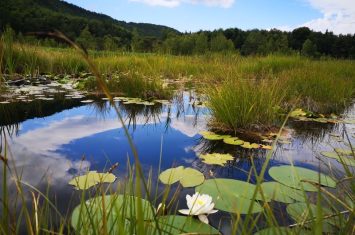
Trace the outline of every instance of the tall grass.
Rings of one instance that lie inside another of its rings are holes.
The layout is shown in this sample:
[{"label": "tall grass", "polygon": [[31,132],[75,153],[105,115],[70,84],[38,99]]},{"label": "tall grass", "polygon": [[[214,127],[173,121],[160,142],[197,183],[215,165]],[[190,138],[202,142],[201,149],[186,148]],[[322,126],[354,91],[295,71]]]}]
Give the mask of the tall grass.
[{"label": "tall grass", "polygon": [[285,95],[287,91],[282,87],[279,81],[270,79],[266,80],[233,79],[232,79],[224,81],[221,85],[213,86],[209,86],[205,91],[208,102],[207,104],[211,111],[213,126],[222,129],[231,129],[233,130],[250,128],[256,125],[260,128],[276,124],[277,120],[280,120],[280,108],[284,99]]},{"label": "tall grass", "polygon": [[[84,190],[80,196],[80,204],[85,210],[79,212],[79,216],[86,216],[82,227],[74,232],[70,223],[70,213],[62,215],[56,207],[55,203],[49,196],[49,189],[42,192],[22,180],[20,172],[12,165],[7,146],[6,138],[4,134],[4,154],[1,158],[3,169],[3,181],[2,210],[0,228],[2,234],[20,234],[21,225],[25,224],[25,234],[67,234],[71,233],[86,234],[109,234],[115,232],[131,234],[164,234],[158,223],[159,215],[152,206],[144,207],[141,203],[131,204],[128,199],[123,202],[122,207],[111,206],[112,202],[105,202],[104,198],[107,193],[116,194],[118,190],[128,196],[134,196],[156,202],[162,197],[164,203],[170,193],[174,194],[172,198],[176,200],[179,190],[171,192],[168,186],[162,193],[152,192],[152,179],[144,174],[137,151],[125,125],[120,111],[114,102],[108,84],[101,74],[117,70],[135,72],[149,76],[168,76],[176,79],[192,75],[194,79],[208,81],[205,90],[215,125],[225,128],[249,128],[253,125],[263,126],[274,124],[278,119],[279,108],[285,100],[290,100],[301,95],[318,102],[328,102],[321,99],[322,93],[312,94],[312,87],[318,83],[324,82],[323,94],[339,76],[346,81],[341,87],[354,83],[352,69],[336,70],[332,79],[321,81],[315,74],[309,73],[299,78],[303,68],[312,69],[299,60],[295,61],[299,69],[293,68],[292,59],[281,59],[279,63],[277,57],[258,58],[254,67],[255,59],[214,55],[206,57],[177,57],[150,55],[146,56],[138,55],[115,56],[102,58],[98,55],[92,60],[85,52],[69,41],[77,51],[67,50],[55,51],[14,46],[14,60],[5,57],[3,72],[32,72],[36,71],[47,72],[74,73],[80,71],[89,70],[95,75],[96,85],[108,98],[118,117],[118,121],[122,124],[134,156],[134,168],[129,163],[127,181],[113,191],[100,185],[93,193]],[[299,235],[309,222],[313,231],[318,234],[323,233],[322,224],[325,219],[322,207],[326,205],[334,209],[334,214],[340,224],[340,231],[345,234],[353,234],[354,210],[347,201],[319,187],[316,212],[311,220],[292,225],[294,233]],[[251,234],[259,229],[258,225],[264,217],[264,226],[273,227],[276,234],[281,234],[282,230],[278,226],[280,222],[269,203],[263,203],[264,212],[255,216],[250,213],[244,217],[232,214],[232,233],[237,234]],[[254,165],[248,173],[257,175],[256,188],[252,200],[256,199],[258,194],[265,198],[260,186],[265,179],[266,168],[274,152],[270,151],[259,175]],[[350,183],[350,187],[345,187],[346,192],[353,200],[354,190],[353,175],[350,169],[344,165],[346,176],[343,180]],[[101,197],[100,212],[92,211],[86,202],[87,197]],[[16,183],[16,197],[10,198],[7,186],[9,177]],[[153,216],[153,230],[148,229],[142,216],[149,211]],[[331,91],[340,96],[339,101],[354,94],[340,89],[342,91]],[[19,214],[10,210],[11,200],[15,200],[15,207],[20,206]],[[295,71],[295,75],[281,81],[277,76],[286,76]],[[308,76],[314,76],[308,86],[302,87]],[[126,85],[132,90],[137,86],[135,82]],[[328,66],[328,62],[319,62],[319,67]],[[127,212],[132,220],[128,224],[126,220]],[[27,199],[28,191],[32,199],[28,205]],[[169,213],[176,214],[176,208],[172,207]],[[341,217],[345,207],[347,216]],[[281,126],[279,136],[287,120]],[[109,214],[115,214],[114,221]],[[67,40],[63,35],[55,35]],[[239,66],[230,66],[237,62]],[[210,83],[211,77],[216,82]],[[351,62],[343,62],[348,66]],[[344,66],[341,61],[338,66]],[[175,227],[173,222],[169,227]],[[25,63],[29,67],[22,67]],[[305,198],[307,192],[303,191]],[[287,94],[293,94],[289,98]],[[275,150],[276,140],[273,146]],[[165,204],[173,204],[174,201]]]}]

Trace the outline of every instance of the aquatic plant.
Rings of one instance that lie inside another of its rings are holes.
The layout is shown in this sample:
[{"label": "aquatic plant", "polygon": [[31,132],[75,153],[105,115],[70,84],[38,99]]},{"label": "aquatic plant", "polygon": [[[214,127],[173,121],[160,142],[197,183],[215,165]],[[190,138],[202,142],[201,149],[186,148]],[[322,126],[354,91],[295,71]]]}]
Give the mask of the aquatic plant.
[{"label": "aquatic plant", "polygon": [[207,216],[214,213],[218,212],[219,211],[213,209],[215,205],[212,201],[212,197],[206,194],[201,194],[197,192],[191,196],[186,194],[186,198],[188,209],[180,209],[179,211],[181,214],[198,216],[199,220],[206,224],[210,223],[209,222]]}]

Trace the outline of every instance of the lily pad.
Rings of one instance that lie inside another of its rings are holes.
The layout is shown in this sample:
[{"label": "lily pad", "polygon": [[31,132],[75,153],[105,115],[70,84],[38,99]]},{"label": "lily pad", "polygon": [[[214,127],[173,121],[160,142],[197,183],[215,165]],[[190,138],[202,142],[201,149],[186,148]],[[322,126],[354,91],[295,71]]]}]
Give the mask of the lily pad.
[{"label": "lily pad", "polygon": [[87,99],[89,100],[82,100],[81,103],[93,103],[95,101],[93,100]]},{"label": "lily pad", "polygon": [[225,138],[232,137],[229,135],[220,135],[213,132],[207,131],[202,131],[198,133],[202,135],[204,139],[211,140],[221,140]]},{"label": "lily pad", "polygon": [[185,168],[182,166],[178,166],[180,167],[172,168],[168,169],[162,172],[159,176],[159,178],[162,183],[170,185],[180,181],[183,187],[193,187],[199,185],[203,183],[205,179],[203,174],[197,170],[196,170],[192,168]]},{"label": "lily pad", "polygon": [[296,109],[290,113],[290,117],[295,117],[306,116],[307,113],[301,109]]},{"label": "lily pad", "polygon": [[310,182],[330,187],[336,187],[336,182],[330,177],[318,172],[304,168],[292,166],[278,166],[270,168],[269,173],[272,178],[281,183],[287,186],[298,189],[303,189],[307,191],[318,191],[318,188],[309,182]]},{"label": "lily pad", "polygon": [[294,200],[303,202],[304,200],[305,202],[305,198],[302,192],[299,190],[294,189],[286,186],[277,182],[265,182],[261,184],[261,186],[262,190],[267,200],[272,200],[285,203],[292,203],[295,201]]},{"label": "lily pad", "polygon": [[339,162],[346,165],[351,166],[355,166],[355,160],[351,157],[347,157],[340,154],[336,152],[328,152],[324,151],[320,153],[326,157],[335,159]]},{"label": "lily pad", "polygon": [[[247,182],[237,180],[220,178],[218,179],[213,179],[207,180],[200,186],[196,187],[195,191],[201,193],[211,195],[215,204],[215,208],[232,213],[241,214],[246,214],[249,212],[249,208],[253,205],[253,208],[251,209],[251,213],[258,213],[263,210],[262,206],[258,203],[256,201],[252,200],[255,189],[256,191],[256,186]],[[259,199],[258,197],[255,199]]]},{"label": "lily pad", "polygon": [[[326,208],[322,207],[322,215],[317,215],[319,213],[316,205],[312,204],[302,203],[304,202],[299,202],[297,203],[289,204],[286,209],[287,212],[290,216],[293,219],[298,223],[302,223],[316,218],[316,215],[319,216],[324,217],[332,214],[330,210]],[[336,224],[336,218],[331,218],[333,219],[324,219],[322,224],[323,232],[330,233],[335,232],[334,230],[335,228],[330,224]],[[313,226],[312,223],[305,223],[304,226],[310,228]]]},{"label": "lily pad", "polygon": [[229,154],[212,153],[210,154],[201,154],[199,157],[204,160],[201,161],[207,164],[213,165],[217,165],[224,166],[227,162],[228,161],[234,160],[234,158],[233,156]]},{"label": "lily pad", "polygon": [[227,137],[229,138],[225,138],[224,137],[223,142],[230,145],[241,145],[245,142],[244,141],[239,139],[240,138],[234,137]]},{"label": "lily pad", "polygon": [[252,144],[249,142],[245,142],[240,146],[247,149],[256,149],[260,148],[260,145],[256,143],[252,143]]},{"label": "lily pad", "polygon": [[306,235],[307,234],[311,235],[312,233],[312,232],[307,230],[301,229],[301,230],[296,228],[294,229],[287,227],[270,227],[261,230],[253,234],[256,235]]},{"label": "lily pad", "polygon": [[69,183],[69,184],[74,186],[76,190],[85,190],[100,183],[112,183],[116,180],[116,176],[111,173],[98,173],[95,171],[89,171],[87,174],[73,178]]},{"label": "lily pad", "polygon": [[352,155],[353,153],[353,151],[349,149],[336,148],[334,149],[338,154],[345,155]]},{"label": "lily pad", "polygon": [[[103,197],[101,196],[90,199],[76,207],[72,213],[71,222],[72,225],[78,234],[96,234],[98,228],[102,228],[103,224],[103,215],[105,215],[106,229],[111,234],[130,234],[131,228],[134,224],[130,223],[130,219],[136,219],[140,217],[147,221],[150,221],[154,219],[154,215],[152,211],[150,202],[146,200],[137,197],[124,195],[107,195]],[[138,210],[138,203],[140,203],[142,210]]]},{"label": "lily pad", "polygon": [[147,234],[176,234],[211,234],[216,235],[221,233],[211,226],[200,221],[190,216],[189,217],[183,216],[171,215],[169,216],[163,216],[158,218],[159,228],[162,233],[158,233],[155,222],[149,223],[149,227],[147,228],[148,232]]}]

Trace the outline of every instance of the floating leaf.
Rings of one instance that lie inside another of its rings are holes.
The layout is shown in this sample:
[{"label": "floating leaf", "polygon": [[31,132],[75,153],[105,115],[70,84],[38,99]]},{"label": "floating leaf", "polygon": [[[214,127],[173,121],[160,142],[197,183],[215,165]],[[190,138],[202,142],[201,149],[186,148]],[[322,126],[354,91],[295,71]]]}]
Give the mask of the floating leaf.
[{"label": "floating leaf", "polygon": [[256,235],[297,235],[303,235],[310,234],[308,235],[314,234],[310,231],[301,229],[302,230],[295,228],[297,229],[293,229],[288,227],[270,227],[261,230],[253,234]]},{"label": "floating leaf", "polygon": [[301,109],[296,109],[290,113],[290,117],[293,117],[306,116],[307,113]]},{"label": "floating leaf", "polygon": [[[82,203],[75,208],[72,214],[71,223],[78,234],[96,234],[98,228],[102,228],[102,226],[107,225],[106,230],[111,232],[109,234],[130,234],[130,227],[135,226],[134,224],[130,224],[130,219],[136,219],[140,217],[147,221],[150,221],[154,219],[154,215],[149,201],[134,196],[118,195],[107,195],[103,197],[101,196],[90,199],[83,203]],[[142,211],[137,210],[139,209],[138,203],[141,205]],[[105,213],[105,223],[103,223],[103,216]],[[125,226],[121,226],[123,222]]]},{"label": "floating leaf", "polygon": [[272,146],[266,145],[261,145],[261,148],[264,149],[268,150],[272,150]]},{"label": "floating leaf", "polygon": [[160,179],[162,183],[170,185],[180,181],[183,187],[193,187],[199,185],[203,183],[205,179],[203,174],[197,170],[196,170],[192,168],[185,168],[182,166],[178,166],[180,167],[172,168],[168,169],[164,171],[159,175],[159,179]]},{"label": "floating leaf", "polygon": [[89,100],[82,100],[81,103],[91,103],[95,101],[93,100],[87,99]]},{"label": "floating leaf", "polygon": [[[298,223],[302,223],[310,220],[315,219],[316,215],[322,217],[324,217],[332,214],[330,210],[326,208],[322,207],[322,209],[323,215],[320,215],[316,205],[312,204],[308,204],[303,202],[299,202],[297,203],[289,204],[286,209],[287,212],[290,216],[293,219]],[[337,220],[333,218],[331,219],[323,219],[323,225],[322,223],[323,232],[328,233],[336,232],[334,230],[335,228],[330,224],[336,224],[335,220]],[[305,227],[312,228],[312,223],[305,223],[304,225]]]},{"label": "floating leaf", "polygon": [[355,119],[346,119],[345,118],[344,123],[349,124],[355,124]]},{"label": "floating leaf", "polygon": [[266,201],[274,200],[275,201],[286,203],[292,203],[295,201],[293,200],[300,201],[305,201],[305,198],[302,192],[299,190],[294,189],[286,186],[277,182],[265,182],[261,184],[261,186],[263,193],[267,200]]},{"label": "floating leaf", "polygon": [[299,167],[291,166],[279,166],[270,168],[269,173],[272,178],[281,183],[290,187],[298,189],[303,189],[307,191],[318,191],[318,188],[310,183],[308,182],[319,184],[330,187],[336,187],[336,182],[331,178],[321,173],[311,170]]},{"label": "floating leaf", "polygon": [[336,148],[334,149],[338,154],[343,155],[352,155],[353,153],[353,151],[349,149]]},{"label": "floating leaf", "polygon": [[[195,191],[200,193],[211,195],[215,204],[215,208],[225,211],[233,213],[247,214],[252,204],[253,206],[251,213],[260,213],[263,209],[257,201],[252,200],[255,189],[256,191],[256,186],[252,184],[242,181],[230,179],[220,179],[213,179],[207,180],[200,186],[196,187]],[[261,199],[257,197],[256,199]]]},{"label": "floating leaf", "polygon": [[254,149],[252,148],[256,149],[260,148],[260,145],[256,143],[252,143],[252,144],[249,142],[244,142],[241,146],[241,147],[249,149]]},{"label": "floating leaf", "polygon": [[210,153],[212,154],[201,154],[199,157],[204,160],[202,160],[204,163],[212,165],[218,165],[223,166],[228,162],[226,161],[234,160],[234,157],[230,154]]},{"label": "floating leaf", "polygon": [[350,166],[355,166],[355,160],[350,157],[347,157],[340,154],[336,152],[326,152],[324,150],[321,154],[326,157],[335,159],[340,163]]},{"label": "floating leaf", "polygon": [[84,190],[96,185],[96,184],[103,183],[112,183],[116,180],[116,176],[111,173],[98,173],[95,171],[89,171],[87,174],[73,178],[69,183],[69,184],[74,186],[76,190]]},{"label": "floating leaf", "polygon": [[147,234],[189,234],[211,234],[216,235],[221,233],[211,226],[200,221],[190,216],[189,217],[183,216],[171,215],[169,216],[163,216],[158,218],[159,227],[160,233],[156,230],[156,226],[155,222],[150,222],[147,228],[148,232]]},{"label": "floating leaf", "polygon": [[224,143],[232,145],[241,145],[245,142],[244,141],[239,139],[236,137],[227,137],[229,138],[224,138],[223,141]]}]

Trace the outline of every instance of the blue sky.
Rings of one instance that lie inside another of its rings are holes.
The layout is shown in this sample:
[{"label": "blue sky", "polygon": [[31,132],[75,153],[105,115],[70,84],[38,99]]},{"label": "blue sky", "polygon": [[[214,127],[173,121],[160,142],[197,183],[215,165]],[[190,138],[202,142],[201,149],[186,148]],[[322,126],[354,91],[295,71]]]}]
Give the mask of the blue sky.
[{"label": "blue sky", "polygon": [[321,31],[330,30],[338,34],[355,33],[355,0],[67,0],[67,1],[89,10],[106,14],[116,19],[131,22],[141,22],[159,24],[169,26],[183,32],[186,31],[211,30],[221,28],[237,27],[243,29],[265,29],[278,28],[284,30],[291,30],[297,27],[303,26],[307,26],[317,31]]}]

